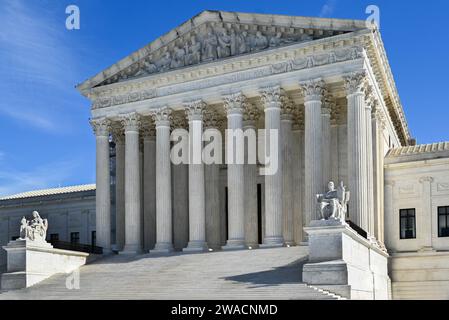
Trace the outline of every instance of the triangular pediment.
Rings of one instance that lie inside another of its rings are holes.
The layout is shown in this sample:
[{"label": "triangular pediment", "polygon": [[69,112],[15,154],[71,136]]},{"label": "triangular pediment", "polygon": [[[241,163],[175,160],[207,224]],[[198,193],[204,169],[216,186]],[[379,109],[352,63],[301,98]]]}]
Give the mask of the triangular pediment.
[{"label": "triangular pediment", "polygon": [[293,16],[258,14],[239,13],[218,11],[205,11],[196,16],[127,57],[90,79],[79,85],[78,90],[83,91],[95,87],[119,82],[196,65],[215,61],[235,56],[254,53],[288,45],[320,39],[359,30],[366,28],[364,21],[354,20],[311,18]]}]

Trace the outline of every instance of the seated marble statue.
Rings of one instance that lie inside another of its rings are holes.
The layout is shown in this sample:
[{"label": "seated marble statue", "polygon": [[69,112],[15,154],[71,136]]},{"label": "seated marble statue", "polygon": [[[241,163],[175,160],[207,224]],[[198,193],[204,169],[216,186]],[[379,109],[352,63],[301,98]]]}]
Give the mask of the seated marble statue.
[{"label": "seated marble statue", "polygon": [[34,241],[45,241],[46,237],[46,233],[48,228],[48,223],[47,219],[42,219],[37,211],[33,211],[32,215],[33,219],[28,222],[24,216],[21,221],[20,234],[20,239],[24,240],[26,239]]},{"label": "seated marble statue", "polygon": [[347,209],[347,204],[349,200],[350,194],[346,189],[342,181],[339,186],[336,190],[334,184],[331,180],[328,185],[328,191],[324,194],[318,194],[316,195],[320,210],[322,220],[327,220],[331,219],[340,220],[341,222],[345,222],[345,217]]}]

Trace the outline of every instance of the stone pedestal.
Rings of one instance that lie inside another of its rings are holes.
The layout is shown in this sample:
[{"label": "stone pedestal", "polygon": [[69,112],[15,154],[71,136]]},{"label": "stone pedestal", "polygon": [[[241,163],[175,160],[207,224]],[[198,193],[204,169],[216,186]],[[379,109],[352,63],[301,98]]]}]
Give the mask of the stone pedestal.
[{"label": "stone pedestal", "polygon": [[23,240],[19,239],[8,243],[8,245],[3,247],[7,252],[7,273],[2,274],[1,281],[1,290],[11,290],[29,287],[46,279],[57,273],[70,273],[86,263],[86,259],[90,255],[86,253],[56,249],[49,243],[41,241],[37,241]]},{"label": "stone pedestal", "polygon": [[390,280],[388,276],[388,254],[380,249],[376,244],[369,241],[358,234],[346,224],[336,220],[315,220],[310,223],[309,227],[304,229],[309,238],[309,262],[303,266],[303,282],[318,287],[351,299],[370,299],[383,300],[389,298],[389,286]]}]

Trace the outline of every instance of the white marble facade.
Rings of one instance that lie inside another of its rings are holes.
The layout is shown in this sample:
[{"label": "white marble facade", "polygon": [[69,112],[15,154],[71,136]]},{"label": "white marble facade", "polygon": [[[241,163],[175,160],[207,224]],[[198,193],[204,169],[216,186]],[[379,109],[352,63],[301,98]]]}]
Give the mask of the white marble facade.
[{"label": "white marble facade", "polygon": [[[302,227],[318,217],[314,195],[322,191],[329,180],[344,181],[353,196],[349,204],[348,217],[367,232],[370,237],[383,241],[383,188],[379,183],[382,179],[383,145],[398,146],[410,144],[411,139],[378,31],[367,27],[363,21],[336,20],[206,11],[78,86],[78,90],[92,101],[92,124],[97,140],[97,196],[96,200],[97,244],[108,250],[115,241],[119,251],[132,253],[144,251],[168,252],[174,249],[192,251],[216,248],[231,249],[261,246],[299,245],[308,241]],[[223,133],[225,129],[276,129],[279,133],[279,168],[274,175],[261,176],[257,174],[257,167],[249,165],[172,165],[170,161],[170,133],[177,128],[191,128],[196,124],[203,128],[214,128]],[[107,141],[111,135],[117,146],[117,189],[116,240],[110,238],[111,225],[109,175],[105,167],[109,157]]]}]

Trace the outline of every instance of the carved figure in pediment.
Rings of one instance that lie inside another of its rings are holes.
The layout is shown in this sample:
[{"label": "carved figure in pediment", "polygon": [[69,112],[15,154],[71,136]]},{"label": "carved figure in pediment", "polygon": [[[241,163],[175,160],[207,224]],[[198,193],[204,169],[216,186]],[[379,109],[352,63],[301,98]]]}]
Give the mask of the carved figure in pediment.
[{"label": "carved figure in pediment", "polygon": [[172,59],[171,56],[170,52],[166,52],[160,59],[158,62],[158,68],[159,72],[163,72],[169,70],[170,68]]},{"label": "carved figure in pediment", "polygon": [[267,48],[268,44],[268,42],[267,37],[263,35],[260,31],[257,31],[254,41],[254,51],[258,51]]},{"label": "carved figure in pediment", "polygon": [[240,33],[235,33],[235,41],[234,39],[235,47],[235,54],[242,54],[248,52],[250,47],[248,43],[248,35],[246,31],[244,31]]},{"label": "carved figure in pediment", "polygon": [[155,64],[153,64],[150,60],[146,59],[147,60],[144,60],[140,69],[139,70],[135,75],[135,76],[139,76],[144,75],[151,74],[155,72],[157,72],[157,68]]},{"label": "carved figure in pediment", "polygon": [[219,45],[217,49],[218,58],[222,58],[227,57],[231,55],[231,36],[228,35],[226,30],[223,30],[218,36],[218,43]]},{"label": "carved figure in pediment", "polygon": [[276,47],[281,45],[282,39],[282,34],[281,32],[277,32],[275,36],[271,38],[269,43],[269,47]]},{"label": "carved figure in pediment", "polygon": [[217,52],[218,40],[212,29],[213,28],[207,28],[206,35],[203,40],[202,57],[202,61],[209,61],[217,59]]},{"label": "carved figure in pediment", "polygon": [[196,35],[192,35],[190,39],[191,42],[189,47],[186,43],[185,52],[186,50],[186,56],[185,61],[186,59],[186,64],[189,65],[196,64],[200,62],[201,54],[201,43],[197,41]]},{"label": "carved figure in pediment", "polygon": [[173,51],[173,58],[171,61],[170,67],[173,68],[183,67],[185,64],[185,59],[186,53],[184,48],[180,46],[175,46],[175,47]]}]

